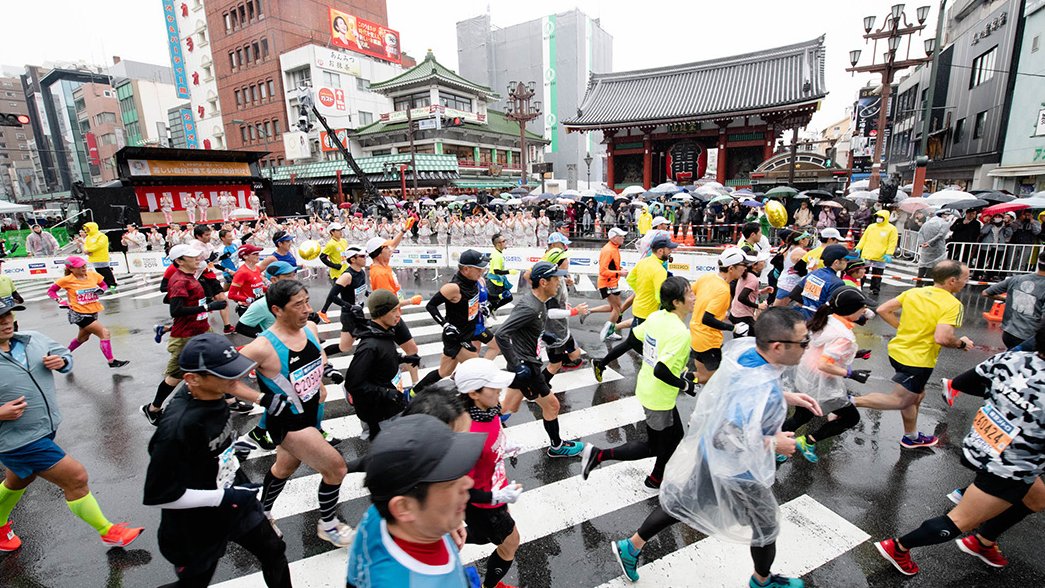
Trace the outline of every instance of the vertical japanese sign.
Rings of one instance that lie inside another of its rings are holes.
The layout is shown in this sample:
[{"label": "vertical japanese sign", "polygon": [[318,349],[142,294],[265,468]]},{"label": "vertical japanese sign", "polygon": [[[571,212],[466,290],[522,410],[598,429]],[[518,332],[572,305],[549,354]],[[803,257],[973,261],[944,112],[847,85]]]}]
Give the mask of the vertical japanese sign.
[{"label": "vertical japanese sign", "polygon": [[191,108],[183,108],[179,110],[183,128],[186,146],[188,149],[200,149],[199,142],[196,122],[194,122],[193,115]]},{"label": "vertical japanese sign", "polygon": [[542,53],[544,74],[543,81],[544,127],[544,138],[550,142],[545,147],[545,153],[558,153],[557,88],[557,75],[556,68],[557,58],[556,35],[557,16],[553,14],[542,18],[542,33],[543,49]]},{"label": "vertical japanese sign", "polygon": [[176,87],[177,97],[185,99],[190,98],[189,88],[184,57],[182,53],[180,33],[176,18],[174,0],[163,0],[163,5],[169,52]]}]

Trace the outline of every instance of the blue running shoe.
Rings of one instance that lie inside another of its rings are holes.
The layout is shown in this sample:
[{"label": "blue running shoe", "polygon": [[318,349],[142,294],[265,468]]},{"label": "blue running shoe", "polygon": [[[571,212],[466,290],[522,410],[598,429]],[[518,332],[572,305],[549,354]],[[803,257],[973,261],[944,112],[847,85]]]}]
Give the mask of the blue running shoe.
[{"label": "blue running shoe", "polygon": [[154,339],[155,343],[159,344],[162,342],[162,338],[164,333],[164,324],[158,324],[154,326]]},{"label": "blue running shoe", "polygon": [[796,438],[796,448],[802,455],[805,459],[811,463],[817,463],[819,458],[816,453],[815,443],[809,443],[804,435]]},{"label": "blue running shoe", "polygon": [[916,438],[912,439],[905,435],[901,439],[900,443],[901,447],[909,449],[922,447],[927,448],[936,446],[938,443],[938,437],[931,435],[925,435],[919,432]]},{"label": "blue running shoe", "polygon": [[585,446],[584,442],[568,441],[563,441],[559,447],[549,447],[547,450],[547,454],[551,457],[572,457],[580,455],[583,451]]},{"label": "blue running shoe", "polygon": [[804,588],[804,581],[797,578],[792,578],[780,575],[772,574],[765,584],[761,583],[752,576],[749,581],[749,588]]},{"label": "blue running shoe", "polygon": [[788,460],[788,456],[786,455],[780,454],[776,454],[775,458],[777,463],[781,463],[780,464],[784,463]]},{"label": "blue running shoe", "polygon": [[641,554],[641,551],[635,551],[628,538],[612,542],[611,548],[614,556],[628,580],[634,582],[639,581],[639,575],[637,571],[638,558]]}]

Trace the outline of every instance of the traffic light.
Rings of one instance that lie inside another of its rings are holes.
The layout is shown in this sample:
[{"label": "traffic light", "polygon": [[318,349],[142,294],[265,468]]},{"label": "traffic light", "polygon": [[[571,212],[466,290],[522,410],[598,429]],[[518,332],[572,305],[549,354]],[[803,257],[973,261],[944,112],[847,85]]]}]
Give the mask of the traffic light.
[{"label": "traffic light", "polygon": [[831,147],[826,150],[825,168],[833,167],[836,158],[837,152],[837,148]]},{"label": "traffic light", "polygon": [[24,114],[4,113],[0,113],[0,126],[9,127],[19,127],[30,124],[30,119],[28,115]]},{"label": "traffic light", "polygon": [[444,128],[455,127],[459,127],[464,124],[464,120],[460,117],[443,117],[440,125]]}]

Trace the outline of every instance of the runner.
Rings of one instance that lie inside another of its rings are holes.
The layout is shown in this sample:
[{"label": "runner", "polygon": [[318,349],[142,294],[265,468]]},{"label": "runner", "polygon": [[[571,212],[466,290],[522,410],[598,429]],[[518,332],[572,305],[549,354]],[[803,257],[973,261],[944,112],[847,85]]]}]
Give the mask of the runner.
[{"label": "runner", "polygon": [[655,493],[659,491],[665,467],[683,437],[683,425],[676,404],[678,393],[696,395],[695,375],[687,371],[690,336],[684,320],[694,309],[696,296],[688,281],[680,276],[666,278],[660,289],[660,309],[631,331],[643,341],[643,359],[635,384],[635,395],[642,405],[645,416],[646,439],[633,441],[608,449],[601,449],[590,444],[585,446],[582,456],[582,478],[587,479],[592,469],[605,461],[616,460],[633,461],[656,456],[652,471],[643,482],[645,490]]},{"label": "runner", "polygon": [[593,308],[590,312],[609,312],[610,316],[600,331],[600,339],[604,341],[611,339],[616,341],[623,338],[616,333],[617,325],[623,311],[620,297],[619,278],[628,276],[628,270],[623,267],[620,256],[620,247],[623,243],[627,232],[614,226],[608,232],[609,240],[601,249],[599,259],[599,273],[597,285],[601,298],[607,301],[607,304]]},{"label": "runner", "polygon": [[[370,291],[385,289],[400,297],[401,288],[394,271],[390,265],[391,258],[405,235],[412,227],[414,219],[409,217],[396,237],[391,240],[387,240],[381,237],[371,238],[366,244],[366,252],[372,260],[369,272]],[[419,350],[405,321],[400,321],[395,328],[395,341],[406,355],[416,355]],[[402,304],[411,304],[415,305],[421,303],[421,295],[416,295],[407,300],[402,300]],[[418,382],[419,378],[416,366],[410,366],[411,382]]]},{"label": "runner", "polygon": [[867,263],[863,260],[858,258],[856,259],[848,260],[845,268],[843,272],[842,279],[845,285],[861,288],[862,281],[867,272]]},{"label": "runner", "polygon": [[792,434],[780,430],[786,415],[786,403],[820,412],[813,400],[806,395],[782,392],[779,381],[780,368],[797,364],[809,340],[803,318],[793,310],[774,308],[763,313],[756,321],[755,336],[730,343],[723,366],[700,393],[687,435],[668,464],[660,493],[660,505],[648,516],[633,536],[613,542],[611,549],[629,581],[638,581],[638,560],[647,541],[680,520],[706,534],[749,544],[755,571],[748,583],[749,588],[802,588],[803,581],[771,573],[779,527],[779,509],[771,487],[775,477],[772,453],[793,454],[796,445]]},{"label": "runner", "polygon": [[923,434],[918,430],[917,419],[926,384],[930,378],[937,361],[941,347],[967,350],[973,346],[972,340],[964,336],[958,337],[954,330],[962,325],[964,311],[962,303],[954,296],[964,287],[969,277],[968,266],[953,260],[944,260],[935,265],[931,273],[934,285],[906,290],[897,297],[884,302],[877,310],[878,315],[898,332],[888,343],[890,363],[896,372],[892,380],[895,384],[891,393],[871,393],[854,398],[855,407],[879,410],[900,410],[905,432],[899,443],[904,448],[931,447],[939,443],[936,436]]},{"label": "runner", "polygon": [[278,230],[272,235],[272,240],[275,245],[276,249],[273,253],[261,261],[259,268],[264,269],[271,263],[278,261],[282,261],[296,267],[300,267],[292,250],[294,236],[283,230]]},{"label": "runner", "polygon": [[466,588],[470,585],[460,560],[460,545],[454,541],[463,524],[473,482],[467,474],[479,459],[485,440],[484,435],[473,433],[456,433],[435,417],[418,414],[397,419],[372,443],[367,461],[365,483],[370,493],[372,503],[360,523],[358,537],[349,551],[347,581],[347,588],[391,588],[414,587]]},{"label": "runner", "polygon": [[[72,352],[40,333],[33,331],[14,332],[15,312],[25,307],[0,303],[0,432],[0,462],[6,469],[4,480],[0,486],[0,553],[18,550],[22,542],[12,529],[11,513],[31,483],[39,477],[57,486],[63,491],[67,506],[75,515],[96,530],[104,544],[111,546],[125,547],[137,538],[144,529],[128,527],[127,523],[112,524],[106,519],[88,485],[88,475],[83,465],[63,451],[54,441],[61,418],[52,372],[69,373],[73,370]],[[62,527],[63,537],[70,532]]]},{"label": "runner", "polygon": [[264,518],[256,488],[241,487],[244,482],[234,450],[235,433],[224,397],[256,364],[238,353],[223,336],[215,334],[203,334],[188,341],[179,358],[179,365],[185,374],[184,383],[174,394],[166,414],[149,443],[150,461],[146,476],[143,504],[163,509],[157,536],[161,553],[175,566],[178,582],[169,586],[208,586],[230,540],[238,544],[258,558],[267,587],[290,587],[291,581],[284,543]]},{"label": "runner", "polygon": [[[634,292],[634,298],[632,328],[636,327],[660,307],[659,295],[661,286],[667,277],[666,265],[670,252],[678,246],[667,237],[661,235],[650,244],[651,255],[640,260],[628,274],[626,279]],[[596,380],[601,383],[606,365],[622,356],[630,350],[641,353],[643,348],[642,343],[630,332],[626,339],[608,352],[603,358],[592,359],[591,363]]]},{"label": "runner", "polygon": [[730,331],[737,337],[743,337],[748,334],[750,327],[746,322],[731,323],[725,322],[731,305],[730,284],[741,277],[755,258],[747,256],[740,247],[728,247],[717,258],[718,273],[704,273],[691,286],[696,297],[689,325],[691,336],[691,355],[695,365],[696,381],[703,385],[718,368],[722,358],[723,332]]},{"label": "runner", "polygon": [[781,262],[779,269],[779,275],[776,286],[776,292],[774,306],[786,306],[790,304],[790,293],[807,272],[802,259],[805,255],[811,235],[806,232],[792,232],[786,237],[784,250],[777,254]]},{"label": "runner", "polygon": [[[202,269],[197,278],[202,286],[207,299],[213,301],[227,301],[227,296],[222,285],[218,280],[214,268],[215,263],[219,260],[220,255],[212,243],[212,229],[209,225],[201,224],[192,229],[195,242],[191,244],[203,252],[202,257],[204,264],[198,269]],[[231,324],[229,311],[226,305],[220,308],[219,313],[223,324],[224,334],[228,335],[234,333],[234,328]]]},{"label": "runner", "polygon": [[497,546],[486,562],[486,573],[483,583],[483,588],[515,588],[502,582],[511,567],[521,540],[516,524],[509,511],[508,504],[514,504],[523,492],[522,486],[513,481],[509,483],[504,462],[507,439],[502,432],[500,394],[514,379],[514,373],[498,369],[492,361],[481,358],[474,358],[460,364],[454,374],[454,381],[470,415],[470,432],[483,434],[485,438],[482,454],[469,474],[475,485],[469,492],[470,499],[465,512],[467,531],[466,542],[474,544],[492,543]]},{"label": "runner", "polygon": [[236,258],[239,251],[239,246],[235,242],[236,236],[232,229],[226,228],[218,230],[218,236],[220,245],[219,250],[220,254],[218,260],[225,283],[231,287],[234,275],[238,269],[236,262]]},{"label": "runner", "polygon": [[[796,449],[809,462],[816,463],[819,458],[816,452],[816,442],[838,435],[856,426],[860,419],[859,412],[852,403],[844,379],[851,379],[861,384],[866,383],[871,373],[868,369],[852,369],[853,361],[859,357],[868,359],[870,352],[858,350],[853,328],[855,322],[863,317],[868,302],[858,288],[844,287],[837,290],[827,304],[820,307],[808,324],[811,341],[795,371],[794,386],[796,390],[808,394],[817,401],[822,412],[829,412],[838,418],[825,422],[815,431],[796,438]],[[785,421],[782,431],[794,432],[814,418],[813,411],[797,406],[792,416]],[[786,461],[787,455],[777,454],[777,462]]]},{"label": "runner", "polygon": [[[568,316],[561,318],[549,318],[546,322],[545,331],[540,339],[547,345],[546,350],[550,364],[541,373],[549,383],[553,376],[561,370],[575,370],[582,366],[581,352],[570,332]],[[567,276],[559,282],[558,292],[547,303],[548,310],[557,309],[573,310],[568,301],[568,288],[574,284],[568,273],[569,263],[568,252],[553,247],[546,252],[544,260],[555,265],[558,269],[567,272]],[[583,320],[591,312],[585,302],[576,308],[579,320]]]},{"label": "runner", "polygon": [[744,273],[737,281],[734,289],[735,293],[729,309],[728,318],[730,323],[736,324],[742,322],[748,324],[749,330],[745,336],[751,336],[750,327],[753,327],[756,315],[768,306],[765,302],[759,302],[759,296],[770,294],[774,291],[773,286],[760,287],[760,278],[770,257],[770,252],[766,250],[757,252],[753,263],[747,267]]},{"label": "runner", "polygon": [[[338,222],[333,222],[327,228],[330,238],[324,245],[319,256],[320,261],[329,268],[327,273],[332,281],[336,281],[346,270],[347,265],[343,259],[344,253],[350,244],[343,237],[344,225]],[[324,321],[329,322],[323,310],[320,316]]]},{"label": "runner", "polygon": [[[975,480],[960,497],[957,506],[946,515],[926,520],[915,530],[905,535],[874,543],[879,553],[904,575],[914,575],[920,570],[909,554],[909,549],[954,540],[960,550],[979,559],[991,567],[1001,568],[1009,563],[996,544],[1000,535],[1034,512],[1040,512],[1045,506],[1045,488],[1040,477],[1045,469],[1045,413],[1042,406],[1045,390],[1045,359],[1040,352],[1010,350],[990,358],[977,366],[974,371],[955,378],[954,385],[965,393],[984,397],[986,401],[976,414],[970,432],[964,439],[961,463],[976,472]],[[1038,349],[1045,349],[1045,329],[1037,329],[1035,338]],[[976,528],[977,533],[959,537]]]},{"label": "runner", "polygon": [[347,262],[346,270],[335,281],[329,291],[320,315],[324,317],[331,304],[341,307],[340,319],[341,329],[339,341],[324,348],[328,356],[350,351],[353,345],[356,326],[365,322],[362,309],[367,295],[367,282],[365,270],[366,255],[358,246],[348,246],[342,254]]},{"label": "runner", "polygon": [[984,297],[1005,302],[1003,318],[1001,324],[1003,345],[1010,350],[1024,341],[1033,337],[1045,312],[1045,256],[1038,259],[1036,273],[1011,276],[990,286],[980,293]]},{"label": "runner", "polygon": [[351,542],[354,531],[336,517],[341,482],[346,474],[346,464],[338,451],[328,444],[317,427],[319,408],[327,394],[321,381],[326,361],[317,336],[307,326],[311,309],[308,290],[297,280],[281,280],[271,286],[266,294],[266,302],[276,318],[275,324],[261,333],[257,339],[242,348],[242,354],[257,364],[256,372],[258,384],[265,397],[275,396],[288,406],[284,409],[269,409],[267,425],[271,440],[279,445],[274,463],[266,474],[261,500],[266,517],[275,525],[271,510],[288,479],[303,462],[321,475],[318,493],[320,519],[317,525],[317,536],[338,547],[347,547]]},{"label": "runner", "polygon": [[846,246],[844,243],[852,240],[847,237],[843,237],[836,227],[827,227],[820,230],[820,244],[803,255],[801,259],[805,264],[805,271],[811,272],[821,267],[821,257],[825,248],[835,244]]},{"label": "runner", "polygon": [[547,301],[557,293],[561,277],[567,276],[566,272],[545,261],[539,261],[530,269],[531,295],[519,297],[508,319],[498,328],[495,337],[509,367],[516,375],[503,404],[507,413],[513,413],[518,410],[523,398],[538,404],[542,410],[543,424],[551,442],[546,453],[551,457],[570,457],[578,455],[583,451],[584,443],[576,441],[565,441],[560,438],[558,417],[560,405],[542,374],[542,362],[539,357],[538,346],[548,318],[560,318],[578,314],[579,310],[547,309]]},{"label": "runner", "polygon": [[658,216],[652,219],[651,228],[643,234],[636,245],[638,250],[640,260],[644,258],[650,253],[653,240],[662,236],[671,240],[671,235],[670,230],[671,225],[667,218],[662,216]]},{"label": "runner", "polygon": [[518,270],[506,269],[503,252],[506,247],[506,238],[500,233],[495,233],[492,238],[492,243],[494,247],[494,251],[491,255],[488,272],[486,278],[490,298],[489,305],[491,312],[496,313],[497,309],[512,301],[512,284],[509,280],[509,276],[519,274]]},{"label": "runner", "polygon": [[[227,301],[212,301],[208,302],[203,287],[196,278],[204,252],[195,245],[177,245],[167,254],[176,269],[170,278],[167,287],[170,315],[173,319],[167,349],[170,355],[163,379],[159,384],[153,402],[141,405],[140,410],[151,424],[157,425],[161,415],[161,407],[183,377],[178,361],[181,352],[188,340],[195,336],[209,331],[209,313],[227,307]],[[244,410],[245,406],[236,405],[240,410]]]},{"label": "runner", "polygon": [[[98,320],[98,315],[105,308],[99,301],[99,296],[107,290],[108,286],[100,274],[89,270],[86,266],[87,262],[81,257],[71,256],[65,260],[65,276],[55,281],[47,291],[47,295],[57,302],[59,306],[68,309],[68,322],[78,327],[78,334],[68,345],[68,350],[73,351],[88,340],[91,335],[98,337],[101,350],[110,368],[117,368],[129,365],[129,361],[115,359],[112,350],[110,331]],[[61,300],[58,295],[59,290],[65,290],[66,300]]]},{"label": "runner", "polygon": [[837,288],[844,287],[844,283],[837,273],[847,266],[846,258],[849,252],[843,245],[833,245],[826,248],[822,254],[821,259],[824,266],[808,274],[800,280],[790,292],[787,302],[796,302],[801,305],[798,310],[807,320],[811,319],[817,308],[826,303]]},{"label": "runner", "polygon": [[[237,256],[241,259],[242,263],[232,276],[231,283],[228,293],[228,298],[237,304],[236,309],[237,315],[241,318],[255,300],[262,299],[266,289],[265,282],[258,264],[261,248],[250,244],[244,244],[237,249]],[[239,332],[237,323],[237,332]]]}]

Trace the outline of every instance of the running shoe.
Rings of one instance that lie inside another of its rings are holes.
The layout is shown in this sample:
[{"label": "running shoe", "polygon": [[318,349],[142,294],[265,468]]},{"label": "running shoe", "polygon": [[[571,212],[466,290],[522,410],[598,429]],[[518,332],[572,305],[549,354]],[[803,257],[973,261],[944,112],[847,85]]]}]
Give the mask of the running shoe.
[{"label": "running shoe", "polygon": [[162,413],[161,411],[152,412],[150,409],[151,404],[148,403],[141,406],[140,410],[151,425],[157,426]]},{"label": "running shoe", "polygon": [[948,499],[956,505],[960,503],[963,497],[964,489],[959,488],[953,490],[946,495]]},{"label": "running shoe", "polygon": [[155,343],[159,344],[162,342],[162,338],[164,333],[164,324],[157,324],[153,326],[154,332],[154,339]]},{"label": "running shoe", "polygon": [[604,341],[608,339],[615,332],[615,328],[613,323],[607,321],[601,329],[599,334],[600,340]]},{"label": "running shoe", "polygon": [[319,311],[317,314],[323,324],[328,324],[331,322],[330,321],[326,313],[327,312]]},{"label": "running shoe", "polygon": [[817,463],[819,458],[816,452],[816,448],[814,443],[809,443],[804,435],[796,438],[796,448],[802,455],[805,459],[811,463]]},{"label": "running shoe", "polygon": [[560,371],[565,372],[572,371],[580,369],[584,366],[584,359],[579,359],[573,363],[569,363],[565,362],[563,363]]},{"label": "running shoe", "polygon": [[127,360],[122,360],[114,359],[108,364],[110,368],[120,368],[125,366],[131,363]]},{"label": "running shoe", "polygon": [[943,378],[941,380],[942,386],[941,395],[948,406],[953,406],[955,399],[959,394],[960,392],[954,388],[953,388],[951,379]]},{"label": "running shoe", "polygon": [[753,575],[749,580],[749,588],[804,588],[804,581],[798,578],[792,578],[776,574],[771,574],[766,583],[760,583]]},{"label": "running shoe", "polygon": [[518,587],[511,585],[507,584],[503,581],[499,581],[495,588],[518,588]]},{"label": "running shoe", "polygon": [[599,383],[603,383],[603,377],[604,367],[600,359],[591,359],[591,367],[592,367],[595,379]]},{"label": "running shoe", "polygon": [[895,539],[888,539],[874,543],[874,545],[882,557],[888,561],[899,571],[905,575],[912,576],[918,573],[919,569],[917,565],[911,558],[909,552],[901,552],[897,546]]},{"label": "running shoe", "polygon": [[226,335],[234,334],[235,332],[235,328],[230,324],[228,324],[224,326],[223,333]]},{"label": "running shoe", "polygon": [[781,464],[786,462],[789,459],[787,455],[781,454],[776,454],[775,458],[776,462]]},{"label": "running shoe", "polygon": [[587,480],[590,474],[591,470],[599,465],[598,456],[601,449],[591,444],[586,444],[583,450],[581,459],[582,465],[582,479]]},{"label": "running shoe", "polygon": [[11,526],[12,524],[10,519],[6,524],[0,527],[0,552],[11,552],[16,550],[21,547],[22,543],[20,539],[13,531]]},{"label": "running shoe", "polygon": [[333,530],[327,530],[323,528],[323,521],[317,522],[317,534],[319,538],[328,542],[337,547],[347,547],[351,545],[355,532],[352,527],[338,520]]},{"label": "running shoe", "polygon": [[638,561],[641,551],[635,551],[629,539],[623,539],[612,542],[611,549],[614,556],[628,580],[634,582],[639,581],[639,575],[637,571]]},{"label": "running shoe", "polygon": [[336,446],[340,444],[343,440],[334,436],[330,434],[327,431],[320,429],[321,434],[328,444],[332,446]]},{"label": "running shoe", "polygon": [[975,535],[970,535],[955,541],[959,549],[963,552],[976,557],[988,565],[995,568],[1001,568],[1006,566],[1009,562],[1001,552],[997,545],[986,546],[981,543]]},{"label": "running shoe", "polygon": [[500,419],[502,423],[502,425],[505,425],[508,421],[512,415],[514,413],[506,413],[500,415]]},{"label": "running shoe", "polygon": [[658,494],[661,486],[661,482],[653,479],[651,476],[647,476],[643,483],[643,489],[651,494]]},{"label": "running shoe", "polygon": [[582,442],[574,441],[564,441],[557,447],[548,447],[547,452],[548,456],[553,457],[572,457],[580,455],[583,451],[586,444]]},{"label": "running shoe", "polygon": [[618,333],[615,332],[610,334],[606,340],[611,341],[619,341],[623,340],[624,337]]},{"label": "running shoe", "polygon": [[281,539],[283,538],[283,534],[277,525],[274,517],[271,512],[265,511],[264,515],[266,519],[272,528],[277,537]]},{"label": "running shoe", "polygon": [[252,403],[245,402],[240,400],[237,400],[229,405],[229,411],[244,414],[250,413],[253,410],[254,406]]},{"label": "running shoe", "polygon": [[112,525],[107,533],[101,536],[101,540],[107,545],[119,547],[125,547],[131,543],[140,536],[144,529],[140,527],[134,528],[127,527],[127,523],[120,522]]},{"label": "running shoe", "polygon": [[924,435],[920,431],[915,439],[911,439],[905,435],[901,438],[900,443],[901,447],[910,449],[915,448],[928,448],[936,446],[938,443],[938,437],[931,435]]},{"label": "running shoe", "polygon": [[271,439],[267,431],[256,427],[248,433],[248,437],[260,447],[265,450],[272,450],[276,448],[276,444]]}]

